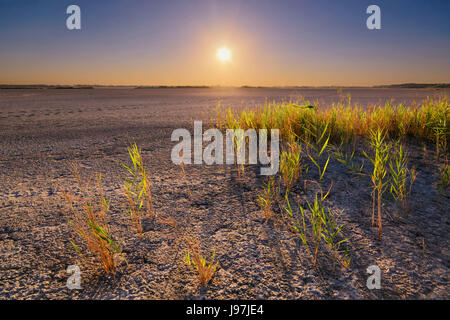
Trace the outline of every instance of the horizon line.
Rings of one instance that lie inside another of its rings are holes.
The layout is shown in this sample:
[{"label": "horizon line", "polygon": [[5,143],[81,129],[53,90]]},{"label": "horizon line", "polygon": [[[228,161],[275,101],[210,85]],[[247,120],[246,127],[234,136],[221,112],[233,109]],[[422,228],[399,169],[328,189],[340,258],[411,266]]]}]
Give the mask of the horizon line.
[{"label": "horizon line", "polygon": [[186,85],[140,85],[132,84],[124,85],[102,84],[16,84],[0,83],[0,89],[13,89],[40,88],[81,89],[112,87],[119,88],[151,89],[178,88],[205,88],[203,89],[212,88],[247,88],[249,89],[254,88],[259,89],[268,88],[266,89],[275,88],[281,89],[302,88],[390,88],[388,87],[397,88],[450,88],[450,82],[436,83],[424,83],[408,82],[406,83],[385,84],[367,85],[290,85],[268,85],[264,86],[260,85]]}]

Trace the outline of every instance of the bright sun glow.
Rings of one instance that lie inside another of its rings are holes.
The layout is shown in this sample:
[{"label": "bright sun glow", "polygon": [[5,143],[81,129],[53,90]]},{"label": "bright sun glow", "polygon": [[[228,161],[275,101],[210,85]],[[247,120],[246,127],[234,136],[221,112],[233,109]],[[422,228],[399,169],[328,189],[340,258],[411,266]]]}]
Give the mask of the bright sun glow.
[{"label": "bright sun glow", "polygon": [[222,48],[220,48],[217,53],[217,56],[220,61],[225,62],[229,61],[231,58],[231,52],[228,48],[224,47]]}]

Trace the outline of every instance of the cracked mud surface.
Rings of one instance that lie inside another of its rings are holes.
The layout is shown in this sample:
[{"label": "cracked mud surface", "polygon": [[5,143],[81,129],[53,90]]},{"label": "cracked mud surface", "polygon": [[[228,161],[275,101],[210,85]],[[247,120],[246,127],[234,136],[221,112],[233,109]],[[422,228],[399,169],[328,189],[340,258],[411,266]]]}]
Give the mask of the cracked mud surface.
[{"label": "cracked mud surface", "polygon": [[[265,181],[256,166],[247,166],[245,182],[238,181],[234,166],[185,166],[194,202],[189,200],[180,168],[170,162],[171,134],[175,128],[191,127],[191,119],[208,119],[215,114],[195,106],[188,97],[184,108],[176,107],[168,101],[165,108],[149,106],[146,95],[126,99],[119,94],[98,95],[88,92],[81,95],[59,91],[48,96],[15,97],[10,91],[0,96],[0,299],[348,299],[449,299],[449,193],[440,194],[436,188],[438,162],[433,158],[433,145],[427,146],[427,156],[422,147],[413,143],[408,145],[411,156],[410,162],[417,167],[418,176],[413,188],[411,207],[408,217],[396,222],[384,215],[383,238],[378,240],[376,229],[370,223],[371,208],[370,181],[364,177],[357,178],[336,161],[330,163],[324,182],[325,188],[333,184],[326,206],[334,210],[342,210],[343,233],[349,238],[350,267],[345,269],[324,251],[319,256],[319,268],[315,268],[310,254],[281,219],[281,210],[275,210],[275,220],[263,221],[256,198]],[[69,241],[72,237],[72,228],[67,222],[71,215],[56,185],[70,188],[75,183],[67,164],[68,160],[77,162],[83,174],[102,172],[104,193],[111,201],[110,221],[114,237],[123,240],[123,250],[129,265],[121,264],[115,277],[110,277],[79,258]],[[183,263],[184,243],[175,239],[168,227],[157,220],[144,218],[144,237],[137,237],[126,214],[121,185],[123,170],[117,163],[127,161],[127,145],[135,140],[141,148],[144,160],[151,175],[151,187],[156,212],[161,219],[171,216],[178,224],[180,233],[197,237],[207,257],[215,249],[220,266],[210,284],[204,288],[199,288],[194,272]],[[290,194],[300,203],[312,200],[317,190],[312,185],[305,188],[303,180],[317,179],[317,172],[312,167],[294,187]],[[68,265],[79,264],[82,274],[82,290],[70,290],[66,288]],[[368,290],[366,268],[371,265],[378,265],[382,271],[381,290]],[[216,105],[217,98],[212,96],[205,100],[212,110]],[[384,210],[389,213],[393,211],[393,204],[387,200]],[[32,89],[24,94],[36,95]]]}]

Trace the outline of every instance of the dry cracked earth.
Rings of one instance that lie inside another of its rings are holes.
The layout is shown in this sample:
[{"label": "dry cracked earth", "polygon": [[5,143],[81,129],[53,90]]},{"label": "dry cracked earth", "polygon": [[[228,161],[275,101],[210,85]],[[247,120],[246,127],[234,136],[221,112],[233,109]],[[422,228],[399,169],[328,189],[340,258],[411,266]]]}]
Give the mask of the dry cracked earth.
[{"label": "dry cracked earth", "polygon": [[[344,223],[343,234],[348,238],[350,266],[345,268],[325,250],[320,252],[318,267],[314,267],[312,258],[299,239],[286,225],[282,210],[275,208],[275,219],[264,221],[256,199],[265,182],[257,166],[247,166],[245,181],[238,181],[235,166],[186,165],[186,171],[193,202],[189,199],[186,186],[179,167],[170,162],[172,130],[182,127],[191,128],[191,119],[208,119],[212,115],[194,106],[157,108],[146,103],[142,96],[126,102],[117,97],[85,94],[86,100],[71,103],[71,91],[36,97],[11,97],[8,92],[1,99],[0,122],[0,299],[449,299],[449,192],[439,193],[436,186],[438,162],[433,158],[433,146],[428,146],[426,153],[421,145],[410,143],[411,161],[417,168],[417,179],[413,187],[411,207],[408,217],[395,221],[384,215],[383,236],[380,240],[370,221],[371,209],[370,180],[365,177],[356,177],[337,161],[330,162],[323,185],[332,189],[325,205],[333,210],[344,210],[339,220]],[[68,166],[69,160],[77,163],[83,175],[101,173],[106,197],[111,199],[110,223],[114,237],[123,241],[123,249],[128,265],[121,263],[115,276],[108,276],[95,264],[91,256],[81,259],[72,246],[73,231],[68,221],[70,213],[58,186],[70,189],[76,184]],[[143,218],[144,236],[137,237],[127,213],[121,185],[125,170],[117,163],[128,161],[127,145],[137,141],[150,175],[154,206],[159,219]],[[220,265],[210,284],[200,288],[195,272],[183,262],[185,243],[179,239],[183,236],[197,237],[206,256],[214,251]],[[317,179],[317,173],[312,165],[290,192],[296,203],[304,204],[312,199],[318,188],[303,181]],[[65,272],[69,265],[79,265],[81,270],[81,290],[69,290],[66,285],[69,275]],[[381,271],[381,290],[369,290],[366,285],[369,265],[377,265]],[[171,216],[178,225],[177,233],[160,221]],[[383,211],[392,212],[393,204],[387,200]],[[59,96],[67,102],[58,103]]]}]

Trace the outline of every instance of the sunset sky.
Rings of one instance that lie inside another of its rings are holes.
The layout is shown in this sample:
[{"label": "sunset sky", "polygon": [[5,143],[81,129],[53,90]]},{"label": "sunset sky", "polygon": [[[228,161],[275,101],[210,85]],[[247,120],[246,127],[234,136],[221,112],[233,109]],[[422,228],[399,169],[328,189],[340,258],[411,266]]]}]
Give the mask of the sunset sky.
[{"label": "sunset sky", "polygon": [[[275,86],[370,85],[415,82],[425,83],[450,82],[450,1],[423,1],[307,0],[288,1],[280,0],[197,0],[171,1],[105,0],[86,1],[80,0],[64,1],[0,0],[0,84],[92,84],[115,85],[170,85]],[[81,30],[70,31],[66,27],[66,7],[75,3],[81,7]],[[381,9],[381,30],[368,30],[366,26],[366,7],[376,3]],[[217,52],[223,47],[230,51],[221,51],[225,59],[219,59]]]}]

